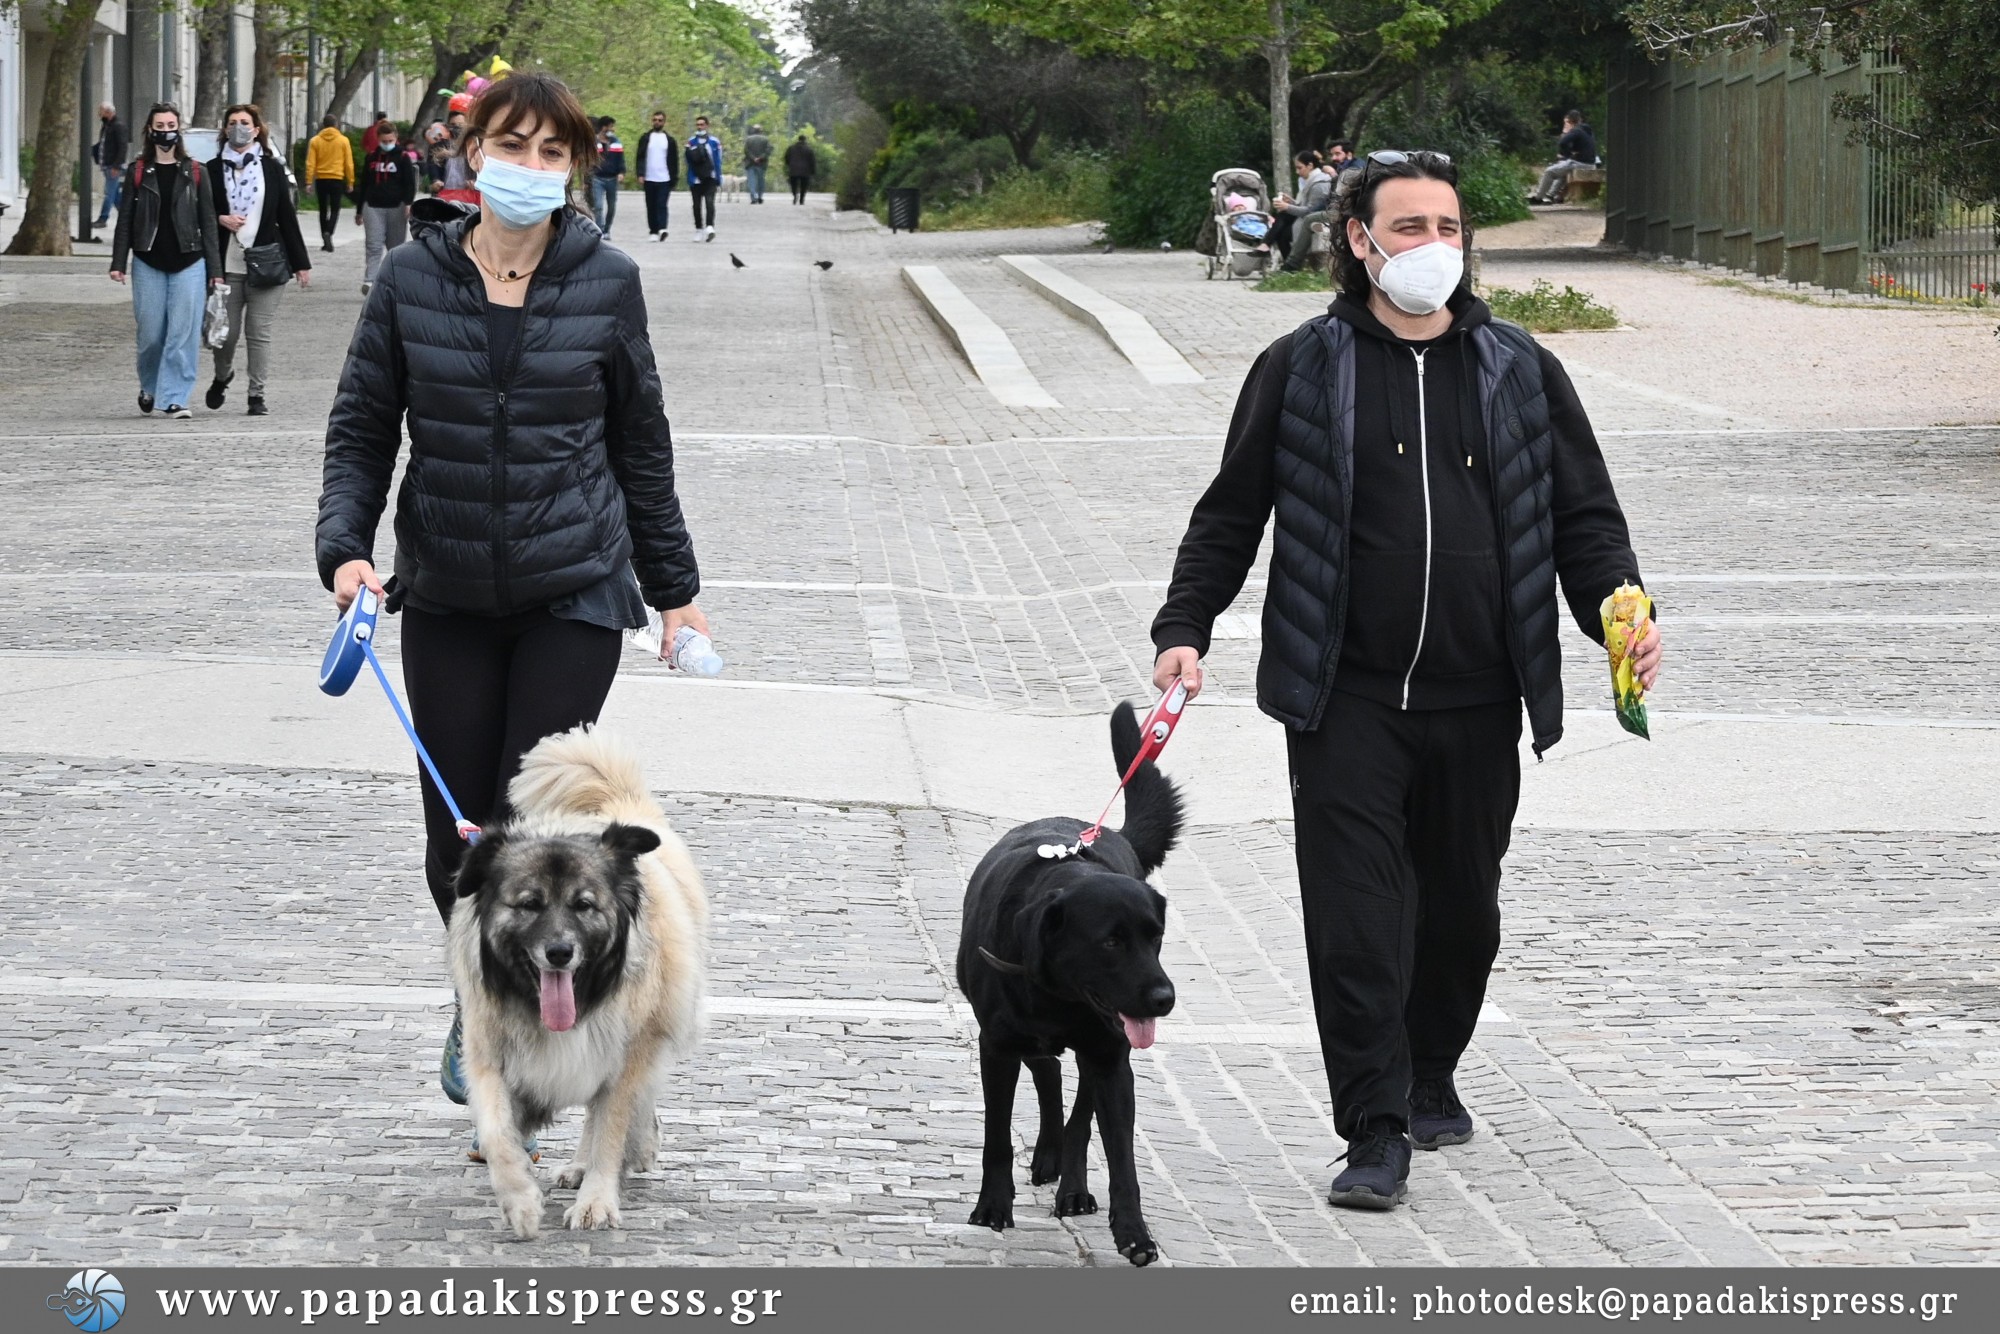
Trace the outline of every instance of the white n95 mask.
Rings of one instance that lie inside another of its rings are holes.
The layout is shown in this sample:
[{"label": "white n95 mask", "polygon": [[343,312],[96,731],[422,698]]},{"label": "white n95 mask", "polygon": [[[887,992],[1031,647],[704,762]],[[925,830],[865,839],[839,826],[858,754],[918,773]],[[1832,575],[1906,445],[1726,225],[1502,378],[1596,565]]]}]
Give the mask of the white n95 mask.
[{"label": "white n95 mask", "polygon": [[1442,308],[1463,277],[1464,256],[1460,248],[1441,241],[1427,243],[1391,256],[1380,246],[1364,222],[1364,233],[1386,262],[1374,281],[1397,308],[1410,315],[1429,315]]}]

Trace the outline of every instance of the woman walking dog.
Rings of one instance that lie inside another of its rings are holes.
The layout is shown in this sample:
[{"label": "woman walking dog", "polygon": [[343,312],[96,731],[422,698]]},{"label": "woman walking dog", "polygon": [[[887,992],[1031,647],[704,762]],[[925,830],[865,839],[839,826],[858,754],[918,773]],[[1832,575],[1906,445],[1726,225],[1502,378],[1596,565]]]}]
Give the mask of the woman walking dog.
[{"label": "woman walking dog", "polygon": [[[625,630],[645,625],[648,605],[662,611],[667,645],[682,624],[705,632],[696,564],[675,488],[671,442],[636,264],[605,243],[573,200],[592,166],[597,131],[577,100],[559,80],[531,73],[498,79],[472,105],[460,151],[478,174],[482,203],[387,254],[363,308],[329,420],[316,543],[318,571],[343,611],[363,586],[384,593],[372,559],[406,418],[412,453],[397,502],[395,567],[386,606],[403,612],[402,665],[414,722],[469,820],[487,826],[501,817],[508,782],[539,739],[595,720],[613,682]],[[441,794],[422,776],[428,886],[442,919],[451,921],[454,875],[465,850]],[[453,1101],[466,1101],[455,1017],[440,1077]]]},{"label": "woman walking dog", "polygon": [[114,234],[110,279],[124,284],[130,274],[137,334],[138,408],[149,415],[159,400],[167,418],[190,420],[189,404],[198,374],[198,347],[207,288],[224,280],[217,240],[217,216],[202,167],[188,157],[177,107],[168,103],[155,104],[147,115],[145,149],[126,172],[127,193]]}]

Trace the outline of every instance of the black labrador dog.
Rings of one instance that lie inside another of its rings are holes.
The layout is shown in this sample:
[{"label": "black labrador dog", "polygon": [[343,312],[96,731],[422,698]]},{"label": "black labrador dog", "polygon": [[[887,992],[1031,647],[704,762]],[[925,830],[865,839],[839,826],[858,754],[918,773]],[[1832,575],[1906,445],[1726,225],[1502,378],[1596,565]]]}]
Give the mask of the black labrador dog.
[{"label": "black labrador dog", "polygon": [[[1130,1049],[1152,1046],[1157,1019],[1172,1010],[1176,991],[1159,964],[1167,901],[1144,880],[1162,863],[1182,828],[1182,802],[1175,785],[1148,760],[1125,788],[1126,822],[1121,830],[1103,829],[1089,848],[1072,852],[1086,823],[1067,817],[1025,823],[1003,835],[975,869],[967,889],[956,972],[978,1021],[985,1118],[982,1189],[969,1222],[1002,1230],[1013,1226],[1011,1113],[1021,1064],[1029,1066],[1041,1113],[1030,1178],[1037,1185],[1060,1178],[1054,1215],[1094,1214],[1097,1205],[1086,1184],[1087,1152],[1093,1114],[1100,1127],[1110,1178],[1110,1226],[1118,1251],[1137,1266],[1150,1264],[1159,1254],[1142,1216],[1133,1147],[1135,1108]],[[1132,707],[1121,702],[1110,718],[1113,749],[1120,776],[1139,752],[1141,737]],[[1075,1052],[1080,1081],[1073,1110],[1064,1125],[1059,1054],[1067,1048]]]}]

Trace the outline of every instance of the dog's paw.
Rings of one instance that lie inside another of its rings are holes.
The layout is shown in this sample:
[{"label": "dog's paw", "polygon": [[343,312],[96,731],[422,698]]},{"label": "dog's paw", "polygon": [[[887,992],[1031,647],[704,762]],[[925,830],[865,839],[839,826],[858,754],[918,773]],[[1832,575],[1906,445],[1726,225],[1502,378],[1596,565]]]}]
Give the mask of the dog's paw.
[{"label": "dog's paw", "polygon": [[1059,1192],[1053,1211],[1053,1216],[1062,1217],[1095,1214],[1098,1210],[1098,1205],[1093,1195],[1087,1189]]},{"label": "dog's paw", "polygon": [[618,1200],[614,1192],[586,1190],[565,1214],[566,1227],[573,1230],[596,1230],[621,1227],[622,1221]]},{"label": "dog's paw", "polygon": [[582,1162],[573,1161],[560,1169],[555,1178],[555,1184],[558,1188],[570,1189],[579,1188],[586,1178],[587,1168]]},{"label": "dog's paw", "polygon": [[502,1193],[499,1200],[503,1220],[520,1240],[533,1240],[538,1236],[541,1224],[542,1196],[539,1189],[531,1185],[527,1188]]},{"label": "dog's paw", "polygon": [[1142,1221],[1128,1221],[1114,1215],[1111,1224],[1113,1239],[1120,1254],[1126,1258],[1136,1267],[1145,1267],[1158,1258],[1158,1248]]},{"label": "dog's paw", "polygon": [[989,1227],[998,1232],[1014,1227],[1012,1198],[990,1199],[983,1194],[971,1214],[968,1221],[973,1225]]},{"label": "dog's paw", "polygon": [[1046,1143],[1038,1142],[1031,1161],[1030,1172],[1031,1184],[1039,1186],[1057,1180],[1060,1175],[1060,1141],[1056,1140]]}]

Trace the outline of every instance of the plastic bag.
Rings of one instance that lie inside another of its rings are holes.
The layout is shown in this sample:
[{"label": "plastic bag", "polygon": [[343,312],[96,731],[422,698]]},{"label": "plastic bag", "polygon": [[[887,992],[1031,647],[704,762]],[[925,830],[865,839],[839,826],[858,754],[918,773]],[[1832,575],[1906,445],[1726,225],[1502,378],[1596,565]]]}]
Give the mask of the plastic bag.
[{"label": "plastic bag", "polygon": [[1611,671],[1615,708],[1619,722],[1626,731],[1645,739],[1650,739],[1643,685],[1638,681],[1632,662],[1632,653],[1651,621],[1652,601],[1642,588],[1630,584],[1623,584],[1600,604],[1600,614]]},{"label": "plastic bag", "polygon": [[211,349],[219,350],[226,344],[230,332],[227,300],[230,290],[226,284],[212,287],[207,299],[204,312],[203,333],[204,342]]}]

